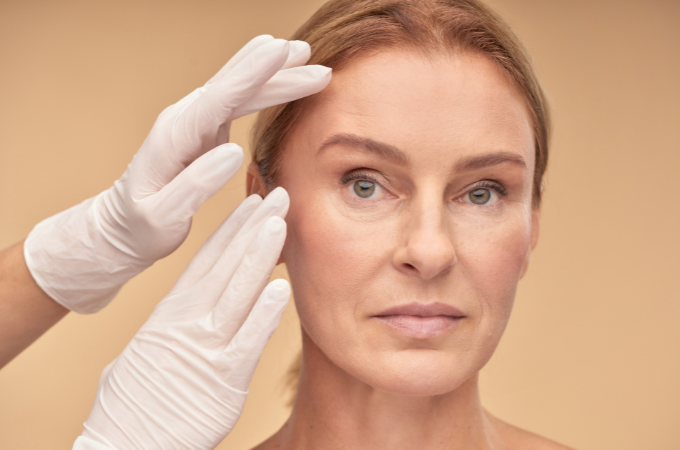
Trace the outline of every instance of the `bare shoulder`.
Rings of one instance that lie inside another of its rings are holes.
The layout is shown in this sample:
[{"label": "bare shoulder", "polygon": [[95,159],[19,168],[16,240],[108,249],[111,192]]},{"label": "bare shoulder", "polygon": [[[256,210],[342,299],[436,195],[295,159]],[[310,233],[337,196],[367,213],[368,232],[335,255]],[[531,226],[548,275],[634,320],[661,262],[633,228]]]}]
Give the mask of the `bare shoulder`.
[{"label": "bare shoulder", "polygon": [[502,447],[509,450],[574,450],[574,449],[549,439],[519,428],[501,420],[486,412],[486,415],[496,432],[499,439],[503,444]]}]

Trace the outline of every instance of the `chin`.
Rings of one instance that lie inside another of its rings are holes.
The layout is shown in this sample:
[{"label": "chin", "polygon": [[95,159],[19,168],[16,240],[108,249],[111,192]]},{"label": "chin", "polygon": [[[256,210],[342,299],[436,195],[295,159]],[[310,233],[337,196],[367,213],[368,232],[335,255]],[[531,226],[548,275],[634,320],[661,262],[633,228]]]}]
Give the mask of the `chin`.
[{"label": "chin", "polygon": [[398,351],[394,354],[370,359],[371,363],[349,370],[352,375],[375,389],[395,394],[410,396],[433,396],[445,394],[453,391],[475,376],[484,364],[472,364],[468,361],[464,361],[443,351],[420,349]]}]

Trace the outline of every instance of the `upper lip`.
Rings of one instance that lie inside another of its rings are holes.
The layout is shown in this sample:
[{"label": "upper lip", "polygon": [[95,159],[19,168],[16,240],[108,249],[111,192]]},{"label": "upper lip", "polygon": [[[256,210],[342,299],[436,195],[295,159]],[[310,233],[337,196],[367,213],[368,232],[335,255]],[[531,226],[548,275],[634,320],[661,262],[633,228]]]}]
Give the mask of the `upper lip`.
[{"label": "upper lip", "polygon": [[465,317],[465,315],[458,309],[450,305],[436,302],[437,303],[419,303],[416,302],[412,303],[400,305],[389,308],[375,315],[377,317],[381,316],[404,315],[427,317],[440,316]]}]

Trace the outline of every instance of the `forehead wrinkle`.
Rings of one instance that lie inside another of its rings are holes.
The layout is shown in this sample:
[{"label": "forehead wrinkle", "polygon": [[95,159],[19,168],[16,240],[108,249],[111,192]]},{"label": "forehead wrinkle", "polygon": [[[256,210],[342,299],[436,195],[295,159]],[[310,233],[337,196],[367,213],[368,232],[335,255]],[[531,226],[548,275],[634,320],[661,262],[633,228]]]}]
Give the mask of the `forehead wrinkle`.
[{"label": "forehead wrinkle", "polygon": [[326,148],[333,145],[345,145],[355,148],[362,149],[375,154],[385,159],[391,160],[400,165],[406,165],[409,160],[407,155],[397,148],[391,145],[363,137],[352,134],[344,133],[338,133],[329,137],[319,148],[318,153],[322,152]]}]

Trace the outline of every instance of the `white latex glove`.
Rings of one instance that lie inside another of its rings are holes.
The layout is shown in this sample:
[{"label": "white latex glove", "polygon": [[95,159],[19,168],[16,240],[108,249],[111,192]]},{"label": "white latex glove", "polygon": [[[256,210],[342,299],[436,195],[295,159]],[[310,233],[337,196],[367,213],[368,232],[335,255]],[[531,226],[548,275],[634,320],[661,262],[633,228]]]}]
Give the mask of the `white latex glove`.
[{"label": "white latex glove", "polygon": [[28,236],[24,246],[25,260],[34,279],[47,294],[67,308],[80,313],[93,313],[104,307],[128,280],[173,251],[184,241],[190,229],[192,216],[204,201],[213,196],[237,171],[243,160],[242,150],[236,144],[227,144],[230,122],[244,115],[319,92],[330,82],[331,70],[323,66],[303,66],[310,57],[309,44],[299,41],[287,41],[267,36],[259,36],[250,41],[207,83],[161,113],[147,138],[122,177],[113,187],[97,196],[39,223]]},{"label": "white latex glove", "polygon": [[139,449],[211,449],[221,442],[237,422],[245,402],[250,381],[265,345],[277,326],[290,296],[290,285],[284,280],[274,280],[265,287],[282,249],[286,233],[285,215],[289,206],[286,190],[278,187],[263,200],[255,195],[247,198],[213,234],[197,253],[168,296],[160,302],[150,317],[119,356],[102,372],[93,408],[73,448],[79,450],[110,449],[124,450]]}]

